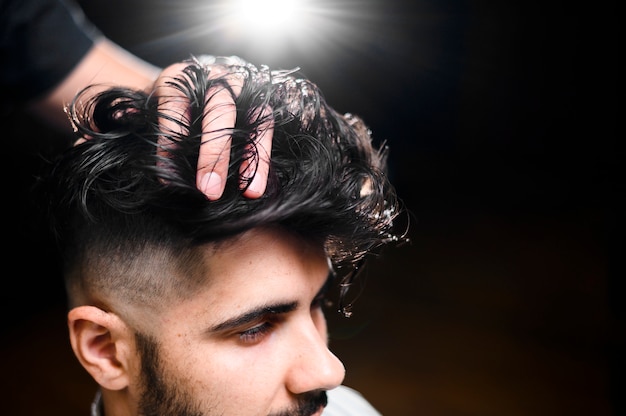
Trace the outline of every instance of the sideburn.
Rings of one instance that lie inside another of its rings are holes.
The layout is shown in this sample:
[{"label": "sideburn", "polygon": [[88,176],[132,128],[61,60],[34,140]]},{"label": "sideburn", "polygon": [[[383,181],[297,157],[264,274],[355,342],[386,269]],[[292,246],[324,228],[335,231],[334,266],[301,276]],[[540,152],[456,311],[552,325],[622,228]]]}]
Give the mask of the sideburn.
[{"label": "sideburn", "polygon": [[196,404],[191,396],[180,387],[175,379],[166,375],[163,366],[163,362],[160,357],[158,341],[149,336],[135,332],[135,339],[137,350],[141,360],[141,393],[138,411],[138,416],[161,416],[166,415],[189,416],[205,416]]}]

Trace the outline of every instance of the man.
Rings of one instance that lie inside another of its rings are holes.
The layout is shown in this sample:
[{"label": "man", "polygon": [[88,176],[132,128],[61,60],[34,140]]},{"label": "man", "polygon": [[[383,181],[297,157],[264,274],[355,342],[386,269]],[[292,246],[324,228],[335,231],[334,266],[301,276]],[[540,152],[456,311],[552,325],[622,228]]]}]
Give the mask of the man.
[{"label": "man", "polygon": [[[358,117],[339,114],[327,105],[316,86],[289,73],[241,63],[224,67],[222,71],[195,60],[167,84],[183,93],[192,105],[190,111],[176,116],[161,113],[151,93],[114,88],[84,102],[80,93],[70,109],[71,120],[84,141],[61,156],[48,177],[47,202],[62,255],[70,310],[68,314],[70,341],[77,358],[100,386],[91,414],[113,416],[141,415],[306,416],[323,415],[379,415],[359,394],[343,386],[344,366],[328,349],[326,324],[322,309],[335,286],[340,288],[338,308],[348,313],[344,300],[356,273],[369,254],[400,238],[392,228],[399,206],[385,174],[385,153],[374,148],[368,130]],[[222,198],[210,201],[195,185],[196,163],[206,118],[215,113],[209,92],[232,94],[238,113],[236,128],[209,132],[208,137],[232,136],[231,148],[226,149],[230,167]],[[260,199],[243,196],[262,160],[271,161],[266,191]],[[272,155],[258,140],[268,129],[273,129]],[[162,117],[178,122],[177,128],[163,129]]]}]

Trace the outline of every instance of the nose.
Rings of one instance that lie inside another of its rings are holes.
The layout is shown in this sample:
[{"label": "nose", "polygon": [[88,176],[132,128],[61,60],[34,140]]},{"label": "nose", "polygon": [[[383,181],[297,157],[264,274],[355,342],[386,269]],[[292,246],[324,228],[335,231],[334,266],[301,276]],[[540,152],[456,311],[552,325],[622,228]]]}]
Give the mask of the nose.
[{"label": "nose", "polygon": [[317,390],[330,390],[340,385],[345,377],[345,368],[342,362],[328,349],[326,327],[318,328],[312,321],[298,331],[298,338],[295,342],[290,369],[288,373],[287,388],[295,395]]}]

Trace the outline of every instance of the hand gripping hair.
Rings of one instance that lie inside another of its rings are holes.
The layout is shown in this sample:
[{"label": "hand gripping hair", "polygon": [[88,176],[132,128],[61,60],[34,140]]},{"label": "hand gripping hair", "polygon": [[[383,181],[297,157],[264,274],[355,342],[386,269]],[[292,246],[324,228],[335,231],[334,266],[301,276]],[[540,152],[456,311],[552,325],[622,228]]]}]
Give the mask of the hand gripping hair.
[{"label": "hand gripping hair", "polygon": [[[54,166],[49,183],[48,204],[51,208],[53,227],[66,261],[66,275],[74,276],[97,256],[105,259],[114,249],[116,258],[129,256],[151,245],[173,250],[185,245],[197,245],[220,241],[256,227],[277,226],[323,244],[334,269],[341,277],[345,292],[366,257],[387,244],[404,240],[404,233],[394,232],[394,220],[400,211],[398,199],[385,173],[387,149],[374,147],[369,130],[360,118],[349,114],[342,115],[330,107],[315,84],[297,77],[295,71],[274,71],[242,62],[205,65],[201,59],[192,59],[182,75],[172,79],[170,85],[183,92],[192,104],[190,111],[172,119],[180,128],[163,131],[158,118],[172,116],[160,114],[155,96],[149,92],[112,88],[92,97],[85,91],[78,95],[68,110],[78,136],[87,139],[66,152]],[[196,186],[197,158],[203,137],[218,137],[231,136],[231,147],[222,149],[229,161],[229,172],[224,193],[218,200],[210,201]],[[215,113],[210,97],[218,91],[232,93],[237,112],[235,128],[203,133],[203,119]],[[261,198],[251,200],[242,195],[258,164],[259,158],[270,158],[267,189]],[[258,138],[265,128],[274,128],[272,150],[258,146]],[[84,287],[94,283],[74,283],[68,287]],[[248,176],[241,180],[241,165]]]}]

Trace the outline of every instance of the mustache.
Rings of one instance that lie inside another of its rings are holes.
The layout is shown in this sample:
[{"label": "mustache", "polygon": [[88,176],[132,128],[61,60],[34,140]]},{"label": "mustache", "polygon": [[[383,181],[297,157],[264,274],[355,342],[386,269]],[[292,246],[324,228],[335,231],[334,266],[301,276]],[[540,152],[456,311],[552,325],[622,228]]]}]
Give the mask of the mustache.
[{"label": "mustache", "polygon": [[326,407],[328,401],[326,391],[320,391],[318,392],[314,392],[303,394],[298,397],[298,402],[295,408],[278,413],[269,415],[270,416],[310,416],[320,409],[320,407]]}]

